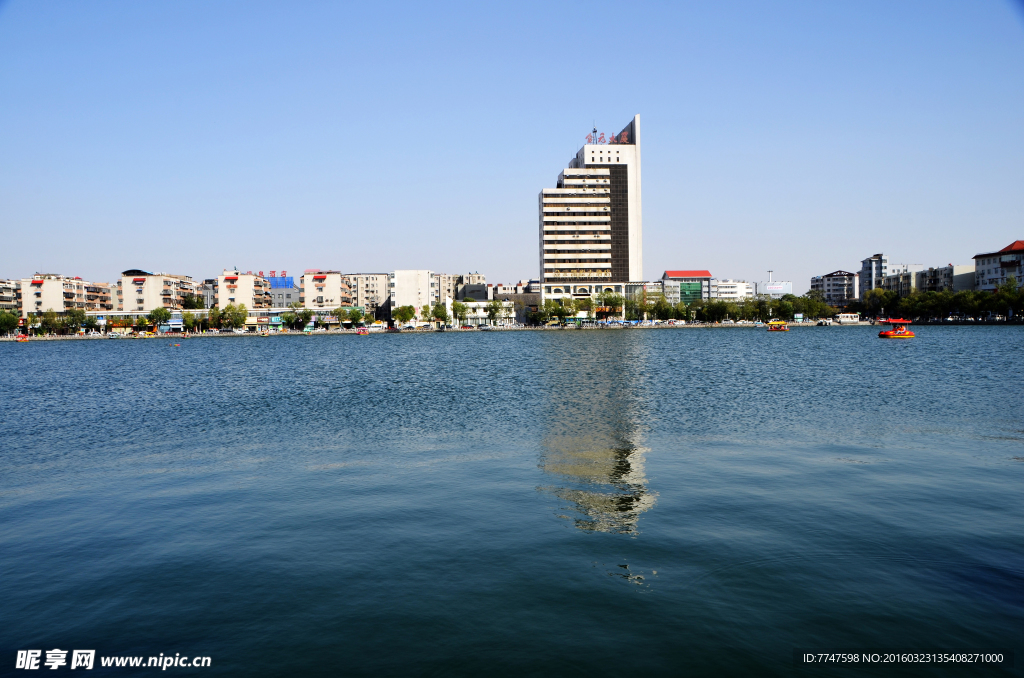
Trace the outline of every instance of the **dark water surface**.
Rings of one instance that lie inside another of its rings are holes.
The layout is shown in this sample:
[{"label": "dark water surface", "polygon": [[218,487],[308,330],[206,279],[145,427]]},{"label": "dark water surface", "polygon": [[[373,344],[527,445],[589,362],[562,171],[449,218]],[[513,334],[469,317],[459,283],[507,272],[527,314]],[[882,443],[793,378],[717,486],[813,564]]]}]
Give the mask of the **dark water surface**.
[{"label": "dark water surface", "polygon": [[[748,329],[556,332],[197,339],[173,348],[162,340],[1,343],[3,425],[0,449],[0,673],[12,673],[17,649],[95,648],[98,655],[210,655],[211,669],[168,668],[168,672],[210,675],[1020,675],[1021,656],[1013,668],[905,667],[807,670],[793,666],[793,648],[1020,648],[1024,624],[1024,331],[1020,328],[922,327],[914,341],[882,342],[871,328],[800,328],[782,336]],[[132,675],[131,669],[97,669],[91,674]]]}]

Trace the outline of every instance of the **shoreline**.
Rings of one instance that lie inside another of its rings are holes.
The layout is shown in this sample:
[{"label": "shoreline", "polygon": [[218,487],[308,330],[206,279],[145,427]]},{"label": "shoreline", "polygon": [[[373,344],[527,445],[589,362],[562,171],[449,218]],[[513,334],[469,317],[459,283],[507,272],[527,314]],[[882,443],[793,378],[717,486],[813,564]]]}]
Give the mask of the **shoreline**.
[{"label": "shoreline", "polygon": [[[724,323],[696,324],[680,325],[648,325],[601,327],[588,326],[584,327],[564,326],[545,327],[541,326],[506,327],[494,326],[487,330],[453,328],[440,330],[436,329],[404,330],[399,333],[380,331],[371,331],[370,335],[401,334],[468,333],[524,331],[589,331],[719,329],[747,329],[764,331],[764,327],[746,323],[740,324]],[[255,332],[240,333],[167,334],[147,337],[123,336],[122,339],[144,340],[223,338],[238,338],[296,336],[326,336],[357,335],[356,330],[329,330],[324,332],[275,332],[265,336]],[[1022,326],[1023,322],[987,321],[973,322],[918,322],[913,324],[917,326]],[[40,341],[90,341],[111,339],[109,335],[104,334],[99,336],[31,336],[26,343]],[[820,326],[815,323],[790,323],[790,329],[823,328],[874,327],[884,325],[880,323],[861,322],[853,324],[849,323]],[[0,342],[18,343],[15,336],[0,337]]]}]

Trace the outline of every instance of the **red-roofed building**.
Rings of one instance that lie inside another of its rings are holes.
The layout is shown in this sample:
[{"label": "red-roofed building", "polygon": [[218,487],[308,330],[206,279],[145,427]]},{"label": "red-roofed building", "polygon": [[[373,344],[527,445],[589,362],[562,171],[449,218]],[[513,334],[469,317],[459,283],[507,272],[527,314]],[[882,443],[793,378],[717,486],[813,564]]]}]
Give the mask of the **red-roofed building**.
[{"label": "red-roofed building", "polygon": [[[712,274],[707,270],[666,270],[662,277],[662,282],[669,281],[679,284],[679,301],[688,304],[698,300],[707,300],[711,298],[712,286]],[[666,297],[670,296],[666,289]]]},{"label": "red-roofed building", "polygon": [[974,256],[975,266],[975,288],[981,290],[994,291],[1010,277],[1014,277],[1019,288],[1024,282],[1024,240],[1017,240],[996,252],[983,253]]},{"label": "red-roofed building", "polygon": [[711,279],[712,276],[709,270],[670,270],[664,272],[662,279],[665,280],[679,280],[695,278],[704,278]]}]

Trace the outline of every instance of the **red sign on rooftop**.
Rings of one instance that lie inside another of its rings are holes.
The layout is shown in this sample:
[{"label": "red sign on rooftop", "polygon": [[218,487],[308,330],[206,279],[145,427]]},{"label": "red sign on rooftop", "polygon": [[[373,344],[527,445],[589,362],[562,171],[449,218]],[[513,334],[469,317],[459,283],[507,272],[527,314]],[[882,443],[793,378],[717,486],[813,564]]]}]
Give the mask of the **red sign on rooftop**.
[{"label": "red sign on rooftop", "polygon": [[587,144],[629,144],[629,137],[628,132],[624,131],[617,136],[613,134],[606,139],[604,132],[597,135],[593,133],[587,135],[586,140]]}]

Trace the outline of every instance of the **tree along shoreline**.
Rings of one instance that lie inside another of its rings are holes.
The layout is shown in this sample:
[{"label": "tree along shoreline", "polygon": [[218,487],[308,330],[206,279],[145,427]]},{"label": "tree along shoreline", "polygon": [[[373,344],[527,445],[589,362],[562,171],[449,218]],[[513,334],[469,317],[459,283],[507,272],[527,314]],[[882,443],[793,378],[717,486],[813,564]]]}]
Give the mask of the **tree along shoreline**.
[{"label": "tree along shoreline", "polygon": [[[764,331],[764,327],[749,323],[697,323],[669,325],[665,323],[638,325],[586,325],[578,326],[572,323],[562,326],[491,326],[487,331],[507,332],[592,331],[651,330],[744,329]],[[183,339],[268,337],[257,332],[236,333],[232,332],[191,334],[169,333],[158,335],[144,336],[123,335],[118,339],[161,340]],[[1015,327],[1024,326],[1024,319],[1014,319],[1005,321],[983,321],[919,322],[914,324],[928,326],[960,326]],[[89,341],[110,339],[110,335],[74,335],[32,336],[29,341]],[[271,332],[269,337],[325,336],[356,335],[356,330],[328,330],[309,333],[301,332]],[[442,331],[435,329],[424,328],[415,330],[404,330],[401,334],[424,335],[442,333],[485,333],[477,329],[446,328]],[[828,329],[856,327],[869,328],[878,327],[879,323],[862,322],[856,323],[831,324]],[[790,328],[822,328],[814,322],[792,323]],[[0,336],[0,342],[17,342],[16,336]],[[393,333],[373,330],[372,335],[393,335]]]}]

